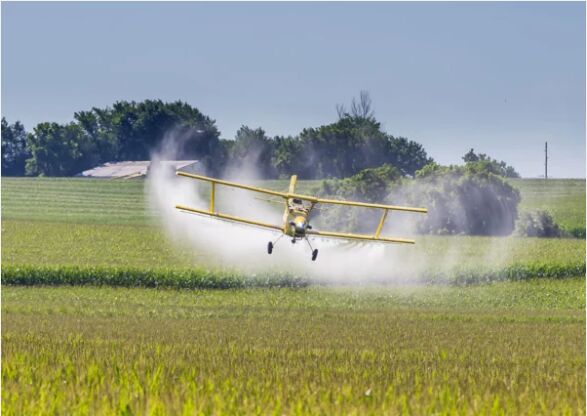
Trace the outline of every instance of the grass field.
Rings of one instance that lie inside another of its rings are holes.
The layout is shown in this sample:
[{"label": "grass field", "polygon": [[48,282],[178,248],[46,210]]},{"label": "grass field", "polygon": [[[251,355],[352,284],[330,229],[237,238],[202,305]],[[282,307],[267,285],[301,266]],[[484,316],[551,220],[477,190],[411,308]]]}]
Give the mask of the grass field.
[{"label": "grass field", "polygon": [[[38,281],[38,274],[47,274],[47,269],[58,269],[68,265],[89,270],[94,274],[102,273],[113,274],[109,270],[129,270],[129,279],[134,279],[144,271],[151,271],[164,277],[172,271],[188,273],[187,278],[200,282],[196,275],[207,274],[219,280],[228,275],[232,278],[239,275],[238,271],[214,266],[210,259],[187,248],[172,245],[157,228],[142,225],[70,224],[37,221],[5,220],[2,226],[3,251],[2,256],[4,281],[15,274],[8,273],[15,268],[22,270],[33,268],[38,272],[30,275],[34,282]],[[418,273],[410,280],[441,281],[457,279],[461,281],[498,280],[506,275],[515,274],[519,278],[541,276],[560,277],[582,275],[585,270],[585,240],[572,239],[455,237],[418,237],[417,247],[406,251],[402,263],[417,263],[425,260],[428,266],[422,269],[415,267],[409,273]],[[443,265],[448,255],[455,256],[454,247],[458,248],[458,267],[447,269]],[[130,281],[120,278],[114,279],[108,278],[110,282],[118,281],[125,285],[133,285]],[[263,247],[259,247],[259,255],[266,255]]]},{"label": "grass field", "polygon": [[[302,275],[269,282],[264,275],[252,278],[236,270],[208,266],[209,260],[185,247],[172,246],[155,224],[156,213],[146,209],[143,181],[108,181],[77,179],[2,179],[2,414],[42,414],[585,414],[585,240],[419,236],[417,256],[425,256],[431,267],[422,272],[426,281],[492,284],[458,285],[308,286]],[[585,181],[516,181],[522,192],[522,209],[548,209],[566,228],[585,227]],[[296,288],[208,290],[173,290],[160,287],[192,288],[245,287],[250,283],[254,286],[292,285]],[[461,266],[446,276],[441,266],[457,248]],[[286,189],[286,181],[271,181],[265,185],[275,189]],[[300,192],[306,192],[315,184],[302,182]],[[113,287],[136,286],[160,286],[156,289]],[[541,276],[566,279],[534,279]],[[419,261],[408,256],[406,262]]]},{"label": "grass field", "polygon": [[41,414],[430,414],[583,414],[585,406],[585,287],[583,278],[560,281],[542,280],[460,288],[443,286],[352,289],[299,289],[200,291],[94,288],[35,288],[5,287],[2,293],[3,323],[2,410],[4,415]]},{"label": "grass field", "polygon": [[[3,265],[18,267],[51,267],[74,266],[84,268],[115,268],[132,269],[129,275],[132,280],[142,270],[156,270],[164,274],[170,269],[197,273],[213,259],[184,247],[173,246],[155,225],[156,213],[146,208],[146,198],[142,180],[125,181],[45,178],[5,178],[2,182],[3,199],[2,203]],[[461,281],[492,280],[510,276],[521,278],[540,276],[560,277],[585,273],[585,239],[545,239],[419,236],[417,247],[406,252],[405,262],[421,263],[424,258],[429,266],[418,272],[425,281],[450,280],[454,277]],[[557,188],[559,197],[550,199],[552,205],[546,207],[552,210],[558,208],[559,217],[568,219],[567,224],[578,224],[575,212],[584,212],[584,204],[578,204],[585,191],[584,181],[568,180],[563,187],[557,180],[547,182],[552,189],[545,193],[554,195]],[[543,207],[547,200],[539,197],[537,181],[518,181],[525,201],[527,192],[533,204],[525,202],[526,207]],[[458,251],[458,276],[449,276],[445,268],[441,267],[449,255],[454,257],[454,250]],[[287,188],[287,181],[268,181],[263,185],[275,189]],[[235,271],[219,271],[215,268],[204,272],[221,278],[224,273],[235,275]],[[308,192],[315,182],[305,181],[300,183],[300,192]],[[566,210],[572,212],[574,216],[565,217]],[[37,275],[47,273],[39,268]],[[5,270],[3,277],[5,281],[9,278]],[[21,272],[18,282],[23,283]]]},{"label": "grass field", "polygon": [[[110,224],[149,224],[156,217],[156,213],[146,209],[144,186],[144,180],[129,180],[125,181],[63,178],[2,178],[2,217],[6,220],[16,219],[41,221]],[[575,179],[554,179],[546,181],[539,179],[512,179],[512,184],[520,190],[522,197],[520,210],[546,209],[552,213],[556,222],[566,229],[585,228],[585,180]],[[284,180],[265,181],[261,184],[269,189],[287,190],[288,181]],[[299,181],[298,193],[309,193],[320,181]]]},{"label": "grass field", "polygon": [[521,191],[522,199],[520,206],[520,211],[535,210],[540,209],[549,211],[557,223],[565,230],[572,233],[585,233],[585,202],[586,198],[585,187],[585,180],[551,179],[547,181],[543,179],[513,179],[509,181]]}]

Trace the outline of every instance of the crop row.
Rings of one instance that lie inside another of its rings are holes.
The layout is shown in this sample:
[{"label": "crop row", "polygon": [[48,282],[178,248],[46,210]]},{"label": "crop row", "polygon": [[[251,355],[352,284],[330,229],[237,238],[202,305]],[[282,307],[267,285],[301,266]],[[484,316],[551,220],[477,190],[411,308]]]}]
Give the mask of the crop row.
[{"label": "crop row", "polygon": [[[225,289],[259,287],[302,287],[312,284],[329,283],[321,279],[315,281],[290,274],[278,273],[249,274],[230,270],[186,269],[182,270],[172,269],[149,269],[69,266],[22,266],[4,265],[1,272],[2,284],[9,285],[46,285],[50,286],[63,285],[77,285],[166,288],[189,289]],[[529,264],[508,266],[498,270],[477,270],[469,269],[457,270],[449,274],[445,272],[426,272],[417,278],[417,282],[464,285],[488,283],[498,281],[516,281],[537,278],[563,278],[584,276],[586,269],[584,261],[582,264],[555,265],[549,264]],[[395,282],[413,282],[414,278],[398,276]],[[390,281],[379,281],[375,277],[370,282],[386,283]]]},{"label": "crop row", "polygon": [[13,285],[47,285],[51,286],[66,285],[117,286],[126,287],[159,287],[185,289],[224,289],[254,287],[293,287],[304,286],[308,284],[307,280],[285,275],[244,275],[240,273],[227,270],[190,269],[183,270],[123,268],[62,266],[55,267],[19,266],[3,266],[1,274],[2,278],[2,284]]},{"label": "crop row", "polygon": [[[148,208],[145,198],[144,181],[110,181],[73,178],[2,178],[2,213],[4,219],[39,220],[108,224],[148,224],[156,214]],[[557,223],[575,237],[584,238],[585,222],[585,181],[568,179],[562,180],[547,180],[520,179],[511,181],[513,185],[520,190],[522,197],[519,211],[546,210],[551,212]],[[288,180],[273,180],[260,182],[260,186],[276,190],[287,190]],[[297,190],[301,193],[311,194],[320,181],[305,181],[299,181]]]},{"label": "crop row", "polygon": [[576,415],[585,414],[585,284],[579,279],[538,279],[530,281],[461,287],[437,286],[338,288],[313,287],[300,289],[179,291],[96,287],[28,287],[5,286],[2,291],[2,415],[57,414],[155,415],[270,414],[515,415]]}]

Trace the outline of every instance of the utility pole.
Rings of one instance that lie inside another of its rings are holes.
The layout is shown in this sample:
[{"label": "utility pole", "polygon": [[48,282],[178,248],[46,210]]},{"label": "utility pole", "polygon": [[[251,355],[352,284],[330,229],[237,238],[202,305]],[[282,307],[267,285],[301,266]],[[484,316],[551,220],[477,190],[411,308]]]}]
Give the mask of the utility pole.
[{"label": "utility pole", "polygon": [[549,143],[545,142],[545,176],[544,174],[545,179],[548,179],[548,144]]}]

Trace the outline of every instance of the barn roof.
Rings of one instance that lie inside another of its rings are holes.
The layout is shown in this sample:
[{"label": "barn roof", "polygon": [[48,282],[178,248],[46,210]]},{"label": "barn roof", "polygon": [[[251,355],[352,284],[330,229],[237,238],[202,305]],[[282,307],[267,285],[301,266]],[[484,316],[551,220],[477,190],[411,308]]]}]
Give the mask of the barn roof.
[{"label": "barn roof", "polygon": [[[104,164],[82,172],[76,176],[99,178],[128,178],[146,176],[152,163],[151,161],[122,161],[118,162],[108,162]],[[158,162],[159,163],[165,166],[169,166],[175,170],[184,169],[200,163],[196,160],[167,160]]]}]

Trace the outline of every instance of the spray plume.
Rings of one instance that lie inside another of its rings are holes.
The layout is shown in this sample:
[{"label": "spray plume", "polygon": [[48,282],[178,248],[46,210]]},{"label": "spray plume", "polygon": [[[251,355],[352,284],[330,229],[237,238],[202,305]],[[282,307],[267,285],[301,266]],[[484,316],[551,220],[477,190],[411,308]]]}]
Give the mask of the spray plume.
[{"label": "spray plume", "polygon": [[[441,251],[431,249],[432,243],[411,245],[360,243],[315,237],[311,238],[312,245],[320,251],[317,261],[312,263],[310,249],[304,240],[292,245],[288,236],[281,237],[271,256],[267,254],[266,248],[269,241],[275,241],[282,233],[197,215],[186,214],[174,208],[177,203],[207,210],[209,184],[175,176],[173,169],[159,161],[176,159],[182,140],[181,133],[168,134],[159,150],[152,155],[152,162],[147,183],[148,201],[159,215],[160,223],[169,239],[177,244],[188,244],[191,251],[208,266],[231,268],[251,273],[286,272],[320,282],[340,283],[416,281],[430,272],[449,274],[460,266],[471,254],[463,250],[462,243],[442,244]],[[283,205],[275,207],[263,200],[264,196],[256,193],[219,186],[217,190],[217,209],[222,212],[276,224],[282,221]],[[478,262],[488,264],[503,263],[507,257],[508,249],[507,239],[496,244],[494,239],[487,239],[487,247]],[[389,235],[400,230],[403,236],[415,234],[415,222],[408,220],[407,214],[393,212],[388,225],[383,229]],[[253,163],[236,171],[232,169],[227,177],[246,183],[253,178],[258,178]]]}]

